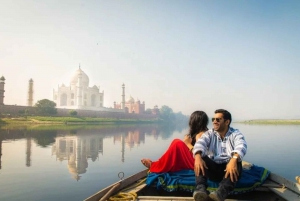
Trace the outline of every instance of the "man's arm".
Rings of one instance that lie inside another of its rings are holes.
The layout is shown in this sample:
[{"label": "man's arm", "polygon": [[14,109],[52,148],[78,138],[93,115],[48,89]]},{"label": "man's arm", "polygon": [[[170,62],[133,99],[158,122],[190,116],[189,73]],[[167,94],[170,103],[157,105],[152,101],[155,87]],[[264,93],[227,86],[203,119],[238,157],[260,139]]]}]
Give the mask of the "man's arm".
[{"label": "man's arm", "polygon": [[198,152],[202,153],[200,155],[201,157],[205,156],[207,149],[208,146],[210,142],[209,132],[211,131],[206,131],[196,142],[193,149],[193,153],[194,157],[197,152]]},{"label": "man's arm", "polygon": [[202,158],[201,155],[201,151],[197,151],[199,152],[196,152],[194,158],[195,158],[194,167],[195,176],[203,175],[204,177],[205,173],[205,169],[207,169],[206,163],[205,162]]},{"label": "man's arm", "polygon": [[201,175],[205,175],[205,167],[207,170],[207,167],[205,161],[201,158],[205,155],[207,147],[207,143],[211,142],[210,141],[208,131],[201,135],[201,136],[196,142],[193,149],[193,154],[195,159],[194,166],[195,175],[197,176]]},{"label": "man's arm", "polygon": [[231,180],[233,182],[234,182],[238,180],[239,174],[238,166],[238,162],[241,162],[246,153],[247,149],[247,144],[244,137],[242,133],[237,130],[236,130],[234,134],[234,140],[233,145],[234,143],[234,149],[231,153],[231,158],[228,163],[226,167],[226,171],[225,176],[226,179],[229,175]]},{"label": "man's arm", "polygon": [[231,155],[231,157],[235,157],[234,156],[238,157],[239,161],[241,161],[246,154],[247,150],[247,144],[245,139],[243,135],[240,131],[236,130],[235,132],[234,143],[234,150],[232,150]]}]

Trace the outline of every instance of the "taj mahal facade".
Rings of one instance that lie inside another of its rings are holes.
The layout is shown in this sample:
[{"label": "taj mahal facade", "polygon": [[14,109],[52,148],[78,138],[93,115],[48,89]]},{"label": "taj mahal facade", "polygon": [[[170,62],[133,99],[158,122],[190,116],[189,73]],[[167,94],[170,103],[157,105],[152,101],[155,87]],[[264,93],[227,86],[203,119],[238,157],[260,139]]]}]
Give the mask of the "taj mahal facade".
[{"label": "taj mahal facade", "polygon": [[57,90],[53,90],[53,100],[56,104],[56,108],[62,108],[78,110],[77,109],[83,110],[104,111],[117,112],[136,113],[141,114],[145,112],[145,103],[138,100],[136,102],[131,96],[128,101],[125,101],[125,84],[122,85],[122,99],[120,104],[114,102],[113,108],[107,108],[103,106],[104,92],[100,92],[100,88],[95,85],[93,87],[89,87],[89,78],[85,72],[80,67],[77,69],[71,79],[69,86],[64,85],[58,86]]},{"label": "taj mahal facade", "polygon": [[53,90],[53,100],[56,104],[57,108],[80,109],[93,110],[105,110],[103,106],[104,92],[100,92],[100,88],[95,85],[93,87],[89,87],[89,78],[83,70],[79,67],[71,78],[70,85],[66,87],[63,83],[60,87],[59,85],[57,90]]}]

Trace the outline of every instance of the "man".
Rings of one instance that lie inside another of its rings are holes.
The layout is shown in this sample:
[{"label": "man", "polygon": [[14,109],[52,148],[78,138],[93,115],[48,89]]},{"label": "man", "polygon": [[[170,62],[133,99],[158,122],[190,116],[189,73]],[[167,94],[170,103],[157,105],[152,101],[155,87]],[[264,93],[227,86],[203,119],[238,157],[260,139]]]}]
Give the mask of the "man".
[{"label": "man", "polygon": [[[238,130],[230,127],[231,120],[231,114],[227,111],[223,109],[219,109],[215,111],[214,119],[212,117],[213,129],[210,130],[204,133],[195,144],[193,151],[195,162],[194,167],[196,179],[196,187],[193,196],[196,201],[206,200],[209,196],[210,199],[217,201],[223,201],[228,196],[230,192],[234,190],[235,183],[237,182],[241,175],[242,170],[242,166],[241,162],[247,150],[247,144],[242,133]],[[214,181],[220,182],[217,190],[208,196],[207,185],[207,179]]]}]

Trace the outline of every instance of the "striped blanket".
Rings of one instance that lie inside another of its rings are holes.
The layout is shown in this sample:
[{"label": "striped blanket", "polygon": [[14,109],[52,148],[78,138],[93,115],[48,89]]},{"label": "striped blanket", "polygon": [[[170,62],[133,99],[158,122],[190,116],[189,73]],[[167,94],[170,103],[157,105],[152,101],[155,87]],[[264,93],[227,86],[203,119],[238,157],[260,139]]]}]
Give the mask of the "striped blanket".
[{"label": "striped blanket", "polygon": [[[147,185],[156,185],[157,189],[162,189],[169,192],[176,191],[182,191],[193,192],[195,187],[195,176],[194,171],[190,170],[181,170],[181,171],[169,173],[149,173],[146,181]],[[238,194],[252,191],[256,188],[262,185],[267,178],[270,173],[270,171],[262,167],[257,166],[253,165],[247,169],[243,169],[241,178],[237,183],[234,191],[230,194]],[[219,183],[217,182],[208,181],[208,189],[210,192],[215,191],[218,187]]]}]

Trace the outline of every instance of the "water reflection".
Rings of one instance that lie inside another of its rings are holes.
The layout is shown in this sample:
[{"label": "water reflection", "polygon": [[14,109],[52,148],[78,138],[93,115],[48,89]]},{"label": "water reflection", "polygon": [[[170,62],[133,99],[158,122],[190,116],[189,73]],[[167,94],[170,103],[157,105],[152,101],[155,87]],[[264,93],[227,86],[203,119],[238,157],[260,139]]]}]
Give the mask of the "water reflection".
[{"label": "water reflection", "polygon": [[183,128],[167,125],[126,125],[124,126],[108,126],[88,127],[84,126],[62,127],[25,127],[16,129],[12,128],[0,129],[0,168],[1,170],[2,147],[2,142],[19,141],[23,140],[25,143],[25,167],[33,167],[31,166],[38,162],[33,160],[31,156],[40,153],[34,153],[33,143],[42,148],[50,148],[52,156],[59,162],[66,161],[67,163],[67,168],[73,179],[79,181],[83,174],[87,172],[88,167],[88,163],[94,162],[99,159],[99,156],[105,154],[103,143],[105,138],[112,138],[113,145],[121,148],[120,161],[125,162],[125,153],[126,147],[130,149],[145,143],[145,136],[149,135],[156,139],[160,136],[164,139],[169,138],[175,130],[179,131]]},{"label": "water reflection", "polygon": [[26,166],[29,167],[31,166],[31,137],[27,137],[26,140],[27,140],[26,147]]},{"label": "water reflection", "polygon": [[103,136],[94,136],[88,135],[90,136],[79,135],[81,136],[72,136],[56,137],[55,143],[52,147],[52,154],[56,155],[56,158],[60,161],[64,160],[68,161],[68,169],[74,179],[79,180],[80,176],[78,175],[85,173],[88,166],[88,159],[90,159],[94,162],[98,158],[99,154],[103,154]]},{"label": "water reflection", "polygon": [[[77,125],[69,126],[51,126],[13,127],[3,126],[0,131],[0,201],[13,200],[20,201],[25,199],[30,200],[82,200],[102,188],[118,180],[117,174],[122,171],[128,176],[144,168],[138,159],[145,157],[155,160],[162,155],[173,138],[181,138],[188,131],[186,127],[173,127],[169,125],[131,125],[81,126]],[[293,181],[295,176],[299,174],[299,161],[294,158],[285,156],[298,156],[300,152],[297,148],[299,140],[299,126],[244,125],[240,124],[232,126],[240,129],[246,137],[249,148],[245,160],[264,167]],[[282,164],[278,164],[278,156],[282,159]],[[280,151],[275,148],[280,146]],[[49,193],[49,189],[53,192],[58,193]],[[281,145],[284,140],[285,144]]]},{"label": "water reflection", "polygon": [[0,170],[2,166],[1,163],[2,165],[2,158],[1,160],[2,156],[2,137],[0,134]]}]

